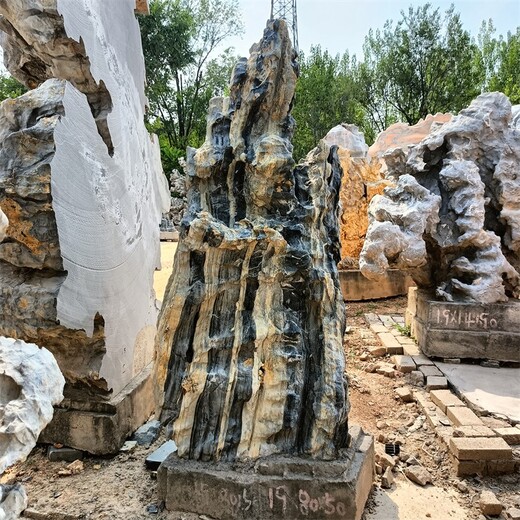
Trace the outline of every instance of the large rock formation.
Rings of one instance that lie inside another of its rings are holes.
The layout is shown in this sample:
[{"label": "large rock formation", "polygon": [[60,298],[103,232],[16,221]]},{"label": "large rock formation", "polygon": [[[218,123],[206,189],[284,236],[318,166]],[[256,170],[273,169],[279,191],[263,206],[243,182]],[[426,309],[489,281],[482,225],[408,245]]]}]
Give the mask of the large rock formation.
[{"label": "large rock formation", "polygon": [[382,177],[379,161],[371,161],[367,159],[368,147],[365,142],[363,135],[355,125],[342,124],[335,127],[325,136],[324,140],[330,146],[338,146],[337,154],[344,174],[340,192],[340,231],[341,257],[340,268],[357,268],[359,258],[365,239],[368,226],[368,206],[372,198],[377,194],[381,194],[385,188],[391,184]]},{"label": "large rock formation", "polygon": [[479,96],[470,106],[443,126],[434,130],[420,144],[394,156],[389,168],[389,176],[397,180],[397,186],[374,198],[369,209],[370,225],[359,265],[367,277],[380,277],[389,266],[409,269],[419,287],[434,289],[438,297],[448,301],[491,303],[503,301],[520,294],[520,179],[518,172],[520,161],[520,131],[512,125],[512,109],[508,98],[499,92]]},{"label": "large rock formation", "polygon": [[54,354],[67,381],[66,396],[81,400],[90,394],[102,399],[119,392],[152,361],[157,308],[153,287],[153,271],[159,267],[159,226],[162,211],[168,208],[168,194],[160,163],[158,143],[145,130],[144,60],[141,53],[139,28],[134,12],[136,0],[118,0],[117,14],[110,3],[103,0],[0,0],[0,25],[5,63],[12,74],[33,89],[16,100],[7,100],[0,106],[0,138],[4,145],[0,151],[0,207],[10,221],[0,248],[0,333],[44,345]]},{"label": "large rock formation", "polygon": [[[383,176],[391,175],[391,168],[392,160],[395,155],[406,154],[409,148],[418,144],[432,131],[438,128],[451,120],[453,116],[449,114],[438,113],[434,115],[429,115],[414,125],[410,125],[402,122],[395,123],[379,134],[376,140],[369,149],[367,155],[369,162],[377,162],[380,166],[380,171]],[[390,162],[390,173],[388,167]]]},{"label": "large rock formation", "polygon": [[[0,476],[11,465],[26,458],[36,444],[39,434],[53,417],[53,405],[59,404],[63,398],[64,379],[54,358],[49,351],[36,345],[9,338],[0,337]],[[0,519],[8,520],[17,518],[27,505],[27,498],[22,487],[18,485],[12,486],[0,485]]]},{"label": "large rock formation", "polygon": [[337,211],[341,172],[336,150],[322,142],[301,165],[294,166],[291,141],[294,123],[290,114],[297,76],[295,56],[285,22],[269,22],[261,42],[253,47],[250,59],[238,61],[233,74],[230,97],[212,99],[209,110],[206,141],[199,150],[189,149],[187,173],[189,178],[188,209],[182,224],[181,238],[160,317],[157,347],[158,391],[165,391],[161,420],[169,423],[181,456],[199,460],[252,458],[277,453],[304,453],[329,460],[347,445],[347,403],[343,341],[345,314],[335,266],[339,258]]},{"label": "large rock formation", "polygon": [[325,138],[326,144],[338,146],[338,155],[344,173],[340,195],[341,214],[340,227],[341,256],[340,269],[358,269],[360,255],[365,241],[368,227],[368,207],[374,196],[381,195],[386,187],[394,186],[394,179],[389,171],[388,164],[392,165],[399,158],[428,135],[432,128],[438,128],[451,119],[451,114],[437,114],[434,116],[430,115],[413,126],[403,123],[396,123],[380,134],[370,149],[366,144],[363,135],[355,125],[344,124],[334,127]]}]

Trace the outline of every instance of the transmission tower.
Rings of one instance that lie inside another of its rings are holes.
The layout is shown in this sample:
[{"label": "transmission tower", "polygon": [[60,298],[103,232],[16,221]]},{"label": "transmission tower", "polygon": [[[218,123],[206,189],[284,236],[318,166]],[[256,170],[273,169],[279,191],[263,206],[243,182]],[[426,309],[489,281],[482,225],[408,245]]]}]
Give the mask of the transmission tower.
[{"label": "transmission tower", "polygon": [[298,43],[297,9],[297,0],[271,0],[271,19],[282,19],[286,21],[290,30],[292,31],[294,48],[298,51],[299,48]]}]

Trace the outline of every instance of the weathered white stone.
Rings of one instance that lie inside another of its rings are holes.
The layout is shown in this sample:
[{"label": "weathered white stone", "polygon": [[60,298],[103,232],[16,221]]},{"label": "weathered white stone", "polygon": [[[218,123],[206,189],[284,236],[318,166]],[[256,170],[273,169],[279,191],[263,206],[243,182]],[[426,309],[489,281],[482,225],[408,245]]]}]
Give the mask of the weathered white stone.
[{"label": "weathered white stone", "polygon": [[0,485],[0,520],[17,520],[20,518],[20,514],[27,508],[28,502],[28,498],[22,485],[17,484],[15,485]]},{"label": "weathered white stone", "polygon": [[5,214],[0,208],[0,243],[4,239],[9,222]]},{"label": "weathered white stone", "polygon": [[324,138],[325,142],[330,146],[336,146],[348,150],[352,158],[365,158],[368,151],[368,146],[365,141],[363,133],[359,131],[358,126],[351,124],[340,124],[331,129]]},{"label": "weathered white stone", "polygon": [[420,144],[402,152],[400,159],[388,164],[390,177],[397,179],[397,188],[385,190],[384,196],[374,198],[369,209],[370,224],[360,263],[361,271],[370,278],[378,278],[389,267],[409,269],[419,287],[436,289],[437,296],[449,301],[475,301],[481,303],[499,302],[520,294],[520,180],[517,173],[520,162],[520,131],[511,124],[512,116],[511,103],[502,93],[480,95],[469,107],[439,128],[433,130]]},{"label": "weathered white stone", "polygon": [[36,444],[39,434],[53,417],[53,405],[59,404],[63,398],[64,379],[54,358],[48,350],[22,341],[0,336],[0,475],[8,467],[16,462],[25,458]]}]

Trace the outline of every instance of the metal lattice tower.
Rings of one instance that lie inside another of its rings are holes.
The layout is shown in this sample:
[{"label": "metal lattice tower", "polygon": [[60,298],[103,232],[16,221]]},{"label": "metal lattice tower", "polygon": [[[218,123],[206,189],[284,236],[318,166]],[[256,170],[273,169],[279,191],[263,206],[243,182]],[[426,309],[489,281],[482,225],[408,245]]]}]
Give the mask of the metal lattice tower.
[{"label": "metal lattice tower", "polygon": [[297,11],[297,0],[271,0],[271,19],[282,19],[286,21],[290,30],[292,31],[294,48],[298,51],[299,50],[298,41]]}]

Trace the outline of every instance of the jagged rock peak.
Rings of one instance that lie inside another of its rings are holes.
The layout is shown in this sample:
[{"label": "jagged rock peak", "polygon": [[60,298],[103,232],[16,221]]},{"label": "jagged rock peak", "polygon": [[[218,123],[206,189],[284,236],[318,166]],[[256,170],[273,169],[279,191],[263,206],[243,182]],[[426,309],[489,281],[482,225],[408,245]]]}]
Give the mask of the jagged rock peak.
[{"label": "jagged rock peak", "polygon": [[275,453],[305,453],[318,458],[334,458],[347,443],[347,403],[343,341],[345,314],[336,268],[339,257],[338,224],[338,199],[342,173],[336,150],[323,142],[295,168],[290,140],[294,124],[290,114],[297,76],[297,64],[285,22],[269,22],[260,43],[252,47],[250,59],[239,61],[233,75],[229,98],[214,98],[209,106],[207,139],[200,149],[187,152],[188,209],[184,218],[174,269],[163,303],[157,338],[158,393],[165,391],[161,417],[170,426],[181,456],[196,459],[251,459]]}]

